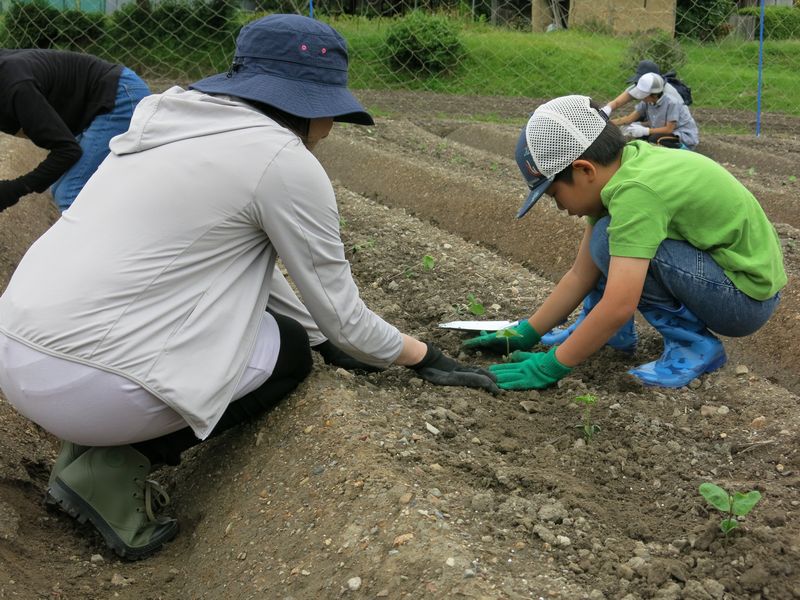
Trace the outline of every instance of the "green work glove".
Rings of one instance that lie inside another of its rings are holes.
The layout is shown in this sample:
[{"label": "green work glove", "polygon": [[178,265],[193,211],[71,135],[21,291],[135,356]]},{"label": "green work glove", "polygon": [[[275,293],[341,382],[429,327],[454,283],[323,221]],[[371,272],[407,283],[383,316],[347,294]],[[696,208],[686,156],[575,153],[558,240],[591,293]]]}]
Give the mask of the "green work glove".
[{"label": "green work glove", "polygon": [[508,328],[515,331],[520,335],[509,338],[497,337],[496,332],[490,332],[482,331],[480,335],[474,338],[469,339],[463,342],[462,346],[466,348],[478,348],[490,350],[499,353],[506,353],[507,350],[528,350],[538,343],[541,337],[528,322],[527,319],[523,319],[513,326]]},{"label": "green work glove", "polygon": [[492,365],[488,368],[497,378],[497,384],[500,388],[510,390],[542,389],[550,386],[570,373],[573,369],[560,363],[555,355],[556,347],[552,347],[547,353],[541,352],[533,353],[516,351],[511,356],[511,360],[516,362]]}]

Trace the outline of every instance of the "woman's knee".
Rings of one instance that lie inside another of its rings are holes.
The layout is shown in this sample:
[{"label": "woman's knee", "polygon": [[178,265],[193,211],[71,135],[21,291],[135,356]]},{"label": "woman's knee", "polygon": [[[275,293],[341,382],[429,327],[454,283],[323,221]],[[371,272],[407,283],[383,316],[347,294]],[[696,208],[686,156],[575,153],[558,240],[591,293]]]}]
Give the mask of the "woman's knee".
[{"label": "woman's knee", "polygon": [[272,377],[288,377],[299,380],[303,379],[310,373],[313,363],[308,335],[302,325],[295,320],[286,316],[271,312],[279,328],[280,340],[280,349]]}]

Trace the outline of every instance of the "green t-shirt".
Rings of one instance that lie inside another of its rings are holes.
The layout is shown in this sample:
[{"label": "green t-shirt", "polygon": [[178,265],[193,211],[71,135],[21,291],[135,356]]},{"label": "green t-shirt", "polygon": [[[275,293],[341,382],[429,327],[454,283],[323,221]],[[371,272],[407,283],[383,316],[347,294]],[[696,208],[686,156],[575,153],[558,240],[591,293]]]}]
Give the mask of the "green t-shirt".
[{"label": "green t-shirt", "polygon": [[601,199],[611,218],[608,228],[610,255],[652,259],[663,239],[682,240],[709,253],[738,289],[756,300],[767,300],[787,284],[780,244],[777,233],[753,195],[722,166],[698,153],[655,146],[643,141],[635,141],[625,145],[620,168],[601,191]]}]

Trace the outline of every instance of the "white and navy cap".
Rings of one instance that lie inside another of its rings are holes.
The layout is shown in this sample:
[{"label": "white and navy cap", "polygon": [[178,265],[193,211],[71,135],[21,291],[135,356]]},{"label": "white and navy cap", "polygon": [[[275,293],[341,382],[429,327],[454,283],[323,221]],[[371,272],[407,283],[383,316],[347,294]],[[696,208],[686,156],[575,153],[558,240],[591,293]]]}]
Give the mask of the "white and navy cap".
[{"label": "white and navy cap", "polygon": [[552,182],[555,176],[569,166],[587,150],[605,128],[608,119],[591,105],[589,96],[572,95],[557,98],[539,106],[534,112],[521,132],[516,149],[516,161],[530,190],[529,194],[517,214],[517,218],[523,217],[545,192]]},{"label": "white and navy cap", "polygon": [[632,97],[638,100],[642,100],[652,94],[657,94],[663,92],[665,85],[664,79],[660,74],[652,73],[646,73],[639,78],[635,86],[631,87],[628,92]]}]

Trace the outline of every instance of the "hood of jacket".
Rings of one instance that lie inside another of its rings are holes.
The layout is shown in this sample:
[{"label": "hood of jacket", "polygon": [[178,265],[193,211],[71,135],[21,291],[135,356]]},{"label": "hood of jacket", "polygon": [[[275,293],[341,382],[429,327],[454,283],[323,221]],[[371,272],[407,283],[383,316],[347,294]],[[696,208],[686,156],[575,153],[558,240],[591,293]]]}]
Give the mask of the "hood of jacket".
[{"label": "hood of jacket", "polygon": [[265,121],[272,122],[268,117],[244,101],[232,97],[208,95],[194,90],[186,90],[175,86],[162,93],[148,96],[141,100],[134,112],[128,131],[113,138],[109,145],[111,152],[116,155],[133,154],[174,142],[241,129],[264,126]]}]

